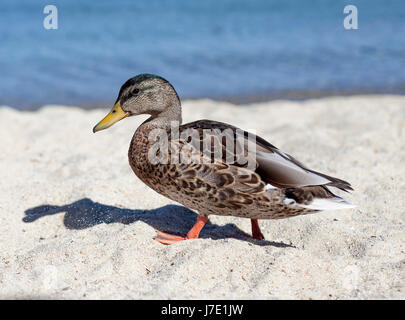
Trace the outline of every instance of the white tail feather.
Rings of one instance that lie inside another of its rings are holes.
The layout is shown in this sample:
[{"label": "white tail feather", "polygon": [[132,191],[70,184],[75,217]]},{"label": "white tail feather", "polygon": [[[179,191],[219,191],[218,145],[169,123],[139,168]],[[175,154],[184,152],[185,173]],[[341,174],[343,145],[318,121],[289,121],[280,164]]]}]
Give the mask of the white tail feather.
[{"label": "white tail feather", "polygon": [[334,210],[345,209],[354,208],[357,206],[339,197],[335,197],[333,198],[321,199],[317,198],[313,200],[310,204],[306,205],[299,204],[299,206],[309,209],[318,210]]},{"label": "white tail feather", "polygon": [[265,185],[265,190],[278,189],[276,187],[268,183],[268,184]]}]

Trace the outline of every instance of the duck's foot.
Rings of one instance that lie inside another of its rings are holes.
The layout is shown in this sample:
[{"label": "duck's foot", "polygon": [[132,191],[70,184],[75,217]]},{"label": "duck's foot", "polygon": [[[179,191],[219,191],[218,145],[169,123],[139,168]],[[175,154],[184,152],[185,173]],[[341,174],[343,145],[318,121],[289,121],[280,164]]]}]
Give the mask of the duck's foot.
[{"label": "duck's foot", "polygon": [[263,240],[265,239],[261,231],[259,226],[258,221],[257,219],[251,219],[252,233],[252,237],[255,239],[259,240]]},{"label": "duck's foot", "polygon": [[187,239],[187,236],[180,236],[172,235],[167,233],[161,232],[158,231],[156,236],[153,239],[163,244],[169,245],[177,242],[182,241]]},{"label": "duck's foot", "polygon": [[198,238],[200,232],[208,220],[208,217],[203,217],[199,216],[194,226],[190,230],[186,236],[177,236],[162,232],[157,232],[157,236],[153,239],[163,244],[169,245],[177,242],[189,239],[194,239]]}]

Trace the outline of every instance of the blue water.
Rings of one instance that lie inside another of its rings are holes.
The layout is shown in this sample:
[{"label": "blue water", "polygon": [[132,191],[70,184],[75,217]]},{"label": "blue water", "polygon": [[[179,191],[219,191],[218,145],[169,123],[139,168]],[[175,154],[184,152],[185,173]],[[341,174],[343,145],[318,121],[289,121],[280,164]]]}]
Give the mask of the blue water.
[{"label": "blue water", "polygon": [[[97,1],[61,0],[43,1],[1,0],[0,5],[0,103],[22,108],[27,108],[46,103],[87,104],[110,102],[115,99],[121,84],[128,78],[140,73],[156,73],[166,78],[174,85],[181,97],[205,97],[220,98],[265,95],[288,91],[388,92],[405,93],[405,0],[354,0],[350,1],[328,0],[198,0]],[[46,30],[43,26],[43,8],[48,4],[57,5],[59,16],[59,30]],[[343,9],[349,3],[358,7],[359,30],[346,30],[343,26]]]}]

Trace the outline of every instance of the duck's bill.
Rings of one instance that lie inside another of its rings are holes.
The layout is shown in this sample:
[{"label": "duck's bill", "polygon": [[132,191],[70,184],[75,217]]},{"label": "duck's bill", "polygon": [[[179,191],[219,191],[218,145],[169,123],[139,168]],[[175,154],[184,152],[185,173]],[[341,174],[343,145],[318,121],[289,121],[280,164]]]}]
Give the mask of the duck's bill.
[{"label": "duck's bill", "polygon": [[106,129],[113,125],[115,123],[119,121],[128,116],[129,116],[129,113],[123,111],[119,101],[118,101],[110,111],[93,129],[94,133],[98,131]]}]

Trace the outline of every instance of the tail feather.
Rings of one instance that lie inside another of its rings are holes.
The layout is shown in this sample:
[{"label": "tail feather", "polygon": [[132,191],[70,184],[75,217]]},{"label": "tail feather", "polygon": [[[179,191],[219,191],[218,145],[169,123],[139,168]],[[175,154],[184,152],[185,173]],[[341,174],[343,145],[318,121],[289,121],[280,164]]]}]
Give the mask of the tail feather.
[{"label": "tail feather", "polygon": [[337,196],[336,196],[332,198],[315,198],[308,204],[297,204],[300,206],[304,208],[316,210],[334,210],[345,209],[354,208],[357,206]]},{"label": "tail feather", "polygon": [[337,178],[318,172],[308,169],[306,169],[313,173],[318,175],[331,181],[325,185],[329,186],[332,186],[339,189],[344,191],[347,192],[353,191],[353,190],[352,186],[348,182],[341,179]]}]

